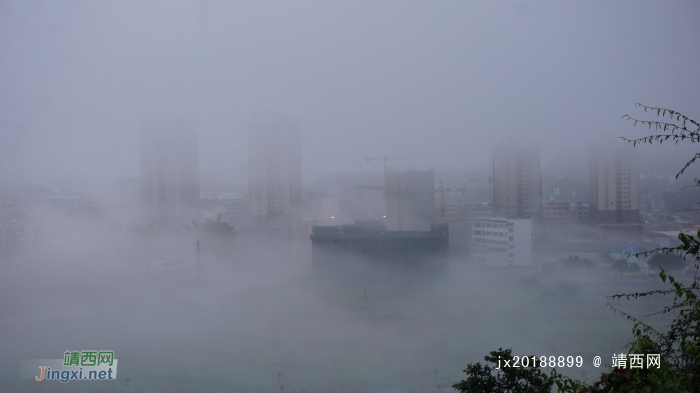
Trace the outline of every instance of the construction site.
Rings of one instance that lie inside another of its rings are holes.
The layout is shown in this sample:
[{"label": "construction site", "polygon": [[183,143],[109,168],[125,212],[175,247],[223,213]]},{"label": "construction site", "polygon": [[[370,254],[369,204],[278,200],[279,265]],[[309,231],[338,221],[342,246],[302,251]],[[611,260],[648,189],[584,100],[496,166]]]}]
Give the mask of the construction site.
[{"label": "construction site", "polygon": [[[433,169],[418,170],[414,169],[401,171],[387,167],[386,163],[389,157],[382,158],[368,158],[367,162],[380,159],[384,164],[383,177],[384,185],[358,185],[357,189],[367,191],[380,191],[383,195],[384,214],[380,217],[365,219],[356,219],[348,224],[348,217],[337,216],[339,225],[313,225],[310,237],[312,242],[312,263],[314,272],[346,272],[366,267],[377,268],[386,268],[390,271],[420,269],[438,269],[446,265],[450,248],[450,235],[445,215],[446,211],[445,192],[465,192],[460,190],[444,187],[441,180],[439,188],[435,188],[435,178]],[[334,223],[336,216],[332,214],[330,223]],[[440,217],[436,221],[436,206]],[[436,204],[436,198],[439,194],[439,204]],[[413,159],[406,157],[400,159]]]},{"label": "construction site", "polygon": [[314,272],[344,272],[359,271],[366,267],[377,267],[417,269],[436,269],[446,265],[449,249],[449,232],[447,224],[433,223],[428,231],[388,231],[382,220],[358,221],[354,224],[335,226],[314,226],[310,237],[312,242],[312,264]]}]

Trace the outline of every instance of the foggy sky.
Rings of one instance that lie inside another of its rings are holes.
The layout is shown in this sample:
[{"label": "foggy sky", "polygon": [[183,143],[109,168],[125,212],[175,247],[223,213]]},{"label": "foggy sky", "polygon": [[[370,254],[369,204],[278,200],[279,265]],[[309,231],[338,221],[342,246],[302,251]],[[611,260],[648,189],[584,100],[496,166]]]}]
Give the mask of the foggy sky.
[{"label": "foggy sky", "polygon": [[[139,176],[139,128],[143,118],[156,114],[176,114],[196,123],[200,131],[200,156],[202,177],[230,183],[247,181],[247,131],[251,114],[271,109],[301,119],[303,134],[303,175],[305,183],[332,172],[377,171],[382,164],[364,162],[369,156],[468,155],[462,158],[413,165],[486,167],[491,136],[518,135],[522,141],[536,140],[542,148],[543,162],[567,149],[579,149],[602,133],[632,136],[645,134],[622,120],[622,114],[643,115],[633,107],[636,102],[673,108],[698,119],[700,96],[700,4],[694,1],[654,2],[628,1],[604,2],[456,2],[356,1],[283,2],[145,1],[126,2],[56,1],[0,1],[0,164],[20,175],[25,183],[53,183],[63,179],[102,180]],[[646,149],[657,157],[669,150]]]}]

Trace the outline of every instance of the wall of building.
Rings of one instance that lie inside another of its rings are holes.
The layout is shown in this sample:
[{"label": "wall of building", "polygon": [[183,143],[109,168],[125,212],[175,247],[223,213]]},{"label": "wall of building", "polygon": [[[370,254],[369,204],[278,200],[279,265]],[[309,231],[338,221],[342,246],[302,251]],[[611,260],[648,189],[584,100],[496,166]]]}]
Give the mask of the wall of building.
[{"label": "wall of building", "polygon": [[635,151],[629,146],[619,146],[613,141],[600,141],[590,146],[589,154],[589,207],[591,220],[595,223],[600,225],[619,224],[639,224],[639,180],[638,159]]},{"label": "wall of building", "polygon": [[516,142],[508,141],[494,145],[492,168],[492,194],[494,215],[511,218],[539,217],[541,213],[542,190],[540,168],[540,156],[539,149],[535,147],[525,149],[519,148]]},{"label": "wall of building", "polygon": [[281,220],[287,222],[301,222],[301,143],[300,122],[296,119],[268,113],[258,116],[254,116],[251,120],[249,131],[249,172],[250,212],[251,216],[267,220]]},{"label": "wall of building", "polygon": [[404,171],[386,170],[385,175],[386,224],[389,230],[398,230],[398,221],[401,199],[403,197],[403,231],[428,231],[435,217],[435,183],[433,170],[416,170]]},{"label": "wall of building", "polygon": [[470,253],[473,260],[477,263],[489,266],[532,266],[533,241],[532,236],[532,218],[511,219],[501,218],[484,218],[471,220],[472,232],[470,242]]},{"label": "wall of building", "polygon": [[449,231],[447,225],[435,224],[427,231],[388,231],[381,219],[380,220],[358,221],[354,224],[335,226],[314,226],[310,237],[312,241],[312,256],[313,268],[315,272],[326,271],[330,270],[339,272],[349,268],[366,266],[377,267],[382,266],[394,269],[411,268],[432,268],[443,267],[447,261],[449,249]]},{"label": "wall of building", "polygon": [[141,203],[149,219],[155,219],[161,224],[178,224],[188,222],[192,219],[198,217],[199,193],[199,159],[198,136],[195,126],[183,120],[175,119],[153,119],[143,124],[141,135]]},{"label": "wall of building", "polygon": [[552,220],[556,221],[567,220],[572,218],[572,203],[564,201],[546,201],[542,203],[542,218],[545,220]]}]

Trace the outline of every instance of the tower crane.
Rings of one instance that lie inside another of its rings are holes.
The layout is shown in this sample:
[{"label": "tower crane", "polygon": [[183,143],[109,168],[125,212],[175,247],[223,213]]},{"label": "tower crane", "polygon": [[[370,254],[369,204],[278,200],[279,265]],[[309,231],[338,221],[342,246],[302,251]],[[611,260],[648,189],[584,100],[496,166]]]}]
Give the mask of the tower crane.
[{"label": "tower crane", "polygon": [[440,181],[440,186],[435,192],[440,192],[440,205],[441,219],[445,220],[445,209],[446,211],[445,194],[447,192],[461,192],[463,196],[466,192],[466,188],[464,187],[458,189],[454,189],[449,187],[444,187],[442,178]]},{"label": "tower crane", "polygon": [[[392,192],[396,193],[398,201],[398,230],[403,231],[403,215],[404,195],[407,190],[405,187],[394,188],[383,186],[370,186],[362,185],[358,188],[382,190],[385,192]],[[386,174],[387,160],[402,160],[425,159],[457,158],[464,157],[469,157],[466,155],[439,155],[437,156],[414,156],[392,157],[387,156],[379,157],[370,157],[365,159],[367,163],[374,161],[382,161],[384,173]],[[441,199],[441,218],[444,219],[446,206],[444,196],[445,192],[453,192],[460,191],[463,195],[466,191],[466,188],[457,189],[447,188],[443,187],[442,179],[440,182],[440,188],[434,191],[440,193]]]}]

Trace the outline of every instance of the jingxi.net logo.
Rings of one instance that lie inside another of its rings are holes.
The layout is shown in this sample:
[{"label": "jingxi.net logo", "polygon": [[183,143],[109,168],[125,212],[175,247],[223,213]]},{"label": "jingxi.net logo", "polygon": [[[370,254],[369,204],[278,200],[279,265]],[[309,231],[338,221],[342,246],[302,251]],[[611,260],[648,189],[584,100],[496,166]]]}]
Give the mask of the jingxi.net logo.
[{"label": "jingxi.net logo", "polygon": [[65,351],[63,359],[33,359],[21,361],[21,377],[25,379],[33,379],[36,381],[59,381],[65,383],[75,380],[112,380],[116,379],[117,371],[117,360],[114,355],[114,351],[102,350],[104,351],[86,350],[81,351]]}]

